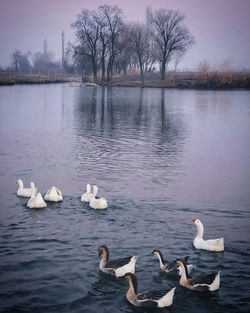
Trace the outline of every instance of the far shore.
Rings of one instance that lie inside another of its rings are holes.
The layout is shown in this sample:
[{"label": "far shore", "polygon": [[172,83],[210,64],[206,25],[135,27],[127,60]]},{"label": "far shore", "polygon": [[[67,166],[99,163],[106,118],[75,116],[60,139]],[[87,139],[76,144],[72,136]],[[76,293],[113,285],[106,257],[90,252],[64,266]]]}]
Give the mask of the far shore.
[{"label": "far shore", "polygon": [[[115,75],[110,82],[102,81],[98,81],[97,84],[101,86],[137,87],[166,88],[191,89],[210,90],[250,89],[250,73],[246,72],[211,72],[207,73],[189,72],[167,72],[165,80],[159,80],[159,73],[149,73],[145,74],[144,81],[143,83],[141,82],[140,75]],[[1,76],[0,74],[0,86],[20,84],[45,84],[58,83],[81,82],[81,77],[79,76],[51,77],[39,75],[21,75]],[[88,81],[92,81],[90,76]]]},{"label": "far shore", "polygon": [[41,75],[12,75],[8,77],[0,75],[0,86],[12,85],[19,84],[42,84],[57,83],[61,83],[68,82],[72,81],[72,79],[66,78],[49,77]]},{"label": "far shore", "polygon": [[103,86],[135,87],[167,88],[190,89],[211,90],[244,89],[250,89],[250,73],[238,72],[211,72],[207,73],[191,72],[167,72],[165,80],[159,80],[159,73],[153,73],[145,75],[144,82],[142,83],[139,75],[121,76],[115,76],[111,82],[100,82],[99,84]]}]

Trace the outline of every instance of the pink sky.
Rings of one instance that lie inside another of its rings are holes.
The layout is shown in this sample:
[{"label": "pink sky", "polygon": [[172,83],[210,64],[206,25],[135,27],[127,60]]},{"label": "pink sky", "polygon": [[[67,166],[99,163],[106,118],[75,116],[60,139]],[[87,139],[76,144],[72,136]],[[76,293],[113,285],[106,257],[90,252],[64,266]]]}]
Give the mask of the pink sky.
[{"label": "pink sky", "polygon": [[185,56],[178,67],[182,68],[195,69],[202,60],[207,59],[211,65],[218,66],[226,59],[230,60],[231,64],[236,67],[246,67],[250,70],[250,0],[158,0],[151,1],[149,0],[128,0],[116,1],[108,0],[104,1],[98,0],[42,0],[0,0],[0,40],[1,44],[0,53],[0,65],[7,66],[10,62],[9,56],[12,51],[17,48],[23,52],[30,51],[34,53],[38,51],[42,51],[43,43],[43,39],[47,39],[48,45],[48,50],[53,52],[56,58],[59,59],[61,54],[61,32],[64,28],[66,40],[73,40],[73,32],[70,25],[75,20],[76,16],[83,9],[97,9],[100,4],[116,4],[123,10],[127,21],[143,21],[145,16],[145,9],[148,5],[153,9],[163,8],[181,10],[186,16],[186,24],[195,38],[196,44]]}]

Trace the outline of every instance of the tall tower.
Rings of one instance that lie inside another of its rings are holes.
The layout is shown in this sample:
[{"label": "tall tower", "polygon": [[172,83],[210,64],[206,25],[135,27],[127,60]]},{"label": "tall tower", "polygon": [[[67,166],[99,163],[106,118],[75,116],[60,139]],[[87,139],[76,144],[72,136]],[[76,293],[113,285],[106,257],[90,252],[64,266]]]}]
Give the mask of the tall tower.
[{"label": "tall tower", "polygon": [[61,65],[63,70],[64,70],[65,64],[65,56],[64,45],[65,37],[64,30],[63,30],[61,35],[62,39],[62,64]]},{"label": "tall tower", "polygon": [[47,49],[47,41],[45,38],[43,41],[43,53],[46,54],[47,54],[48,50]]}]

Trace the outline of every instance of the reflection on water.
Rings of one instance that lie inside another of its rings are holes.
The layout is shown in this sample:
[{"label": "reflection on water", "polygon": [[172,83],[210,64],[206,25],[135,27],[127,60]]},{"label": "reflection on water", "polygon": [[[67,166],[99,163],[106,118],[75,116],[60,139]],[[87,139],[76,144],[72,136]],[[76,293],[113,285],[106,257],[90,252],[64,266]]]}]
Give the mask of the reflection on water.
[{"label": "reflection on water", "polygon": [[[250,171],[250,91],[219,91],[171,90],[143,88],[95,88],[89,87],[73,88],[64,84],[58,85],[0,87],[0,243],[0,312],[138,312],[124,300],[128,285],[124,279],[109,278],[99,272],[98,246],[105,243],[110,249],[112,258],[139,255],[136,270],[140,291],[177,287],[173,306],[169,312],[249,312],[249,242],[250,200],[249,193]],[[170,277],[159,271],[159,262],[150,254],[156,248],[161,249],[166,259],[171,260],[189,255],[190,263],[197,265],[194,274],[222,270],[220,292],[209,295],[195,294],[178,286],[178,279]],[[49,204],[45,210],[31,210],[26,207],[27,200],[16,197],[16,178],[21,178],[27,186],[33,180],[43,195],[53,184],[63,191],[63,203]],[[191,219],[197,217],[204,223],[206,238],[225,237],[225,253],[213,253],[195,250],[191,245],[196,232]],[[109,209],[99,212],[90,209],[87,203],[81,203],[80,198],[88,183],[99,186],[99,195],[108,199]]]},{"label": "reflection on water", "polygon": [[168,181],[173,179],[179,169],[178,165],[184,141],[183,137],[185,133],[185,119],[167,106],[167,99],[164,90],[151,91],[144,89],[119,90],[110,88],[91,88],[90,90],[82,89],[75,95],[77,97],[74,114],[77,138],[72,143],[72,150],[80,163],[79,172],[86,173],[91,177],[105,176],[105,182],[109,181],[108,185],[113,191],[112,197],[124,198],[129,194],[133,199],[139,198],[143,201],[162,201],[166,194],[164,190],[168,184]]}]

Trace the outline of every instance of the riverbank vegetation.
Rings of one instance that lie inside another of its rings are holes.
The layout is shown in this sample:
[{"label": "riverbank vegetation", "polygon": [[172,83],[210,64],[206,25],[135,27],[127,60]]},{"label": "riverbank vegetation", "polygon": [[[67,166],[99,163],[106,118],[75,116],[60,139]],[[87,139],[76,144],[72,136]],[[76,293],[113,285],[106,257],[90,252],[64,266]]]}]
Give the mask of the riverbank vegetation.
[{"label": "riverbank vegetation", "polygon": [[72,78],[68,76],[52,77],[47,76],[45,75],[27,74],[23,74],[12,72],[0,71],[0,86],[6,85],[25,84],[38,84],[57,83],[68,82],[73,80],[76,78],[74,77]]},{"label": "riverbank vegetation", "polygon": [[[235,71],[226,58],[223,66],[219,68],[214,68],[205,60],[199,63],[195,71],[180,72],[177,68],[183,56],[195,43],[195,39],[185,24],[185,15],[178,11],[162,9],[153,11],[148,6],[144,22],[137,23],[125,22],[123,12],[118,6],[102,5],[96,10],[83,9],[72,24],[75,36],[74,43],[69,41],[61,62],[55,61],[52,53],[47,50],[47,43],[45,39],[43,52],[38,52],[33,55],[29,52],[24,53],[17,49],[11,54],[11,64],[8,68],[0,70],[0,85],[13,84],[17,83],[21,84],[66,82],[72,80],[92,81],[101,85],[120,86],[133,86],[179,88],[216,89],[249,88],[249,72]],[[62,34],[64,39],[64,31]]]},{"label": "riverbank vegetation", "polygon": [[[250,89],[250,73],[229,71],[228,72],[216,71],[202,72],[197,71],[195,72],[169,72],[165,80],[159,79],[159,73],[146,73],[142,84],[139,71],[128,71],[126,76],[117,74],[113,76],[111,81],[107,82],[107,81],[98,80],[98,84],[102,86],[111,86],[134,87],[143,87],[166,88],[193,89],[214,90],[221,89],[225,90],[230,89]],[[0,85],[29,84],[57,83],[77,81],[81,80],[81,76],[69,76],[51,77],[40,75],[23,75],[11,73],[5,73],[2,76],[0,71]],[[93,77],[89,76],[89,81],[91,81]],[[101,72],[96,76],[101,77]]]},{"label": "riverbank vegetation", "polygon": [[[154,72],[158,72],[162,80],[165,79],[168,66],[171,62],[175,62],[176,65],[187,50],[191,48],[194,43],[194,38],[188,29],[185,24],[185,15],[178,11],[162,9],[153,11],[147,7],[145,21],[140,23],[133,23],[125,22],[123,12],[118,6],[106,5],[102,5],[96,10],[89,10],[85,9],[80,13],[72,24],[75,36],[74,42],[69,42],[63,54],[61,62],[55,61],[52,53],[47,50],[47,43],[45,39],[42,52],[38,52],[32,55],[31,52],[23,52],[17,49],[11,54],[11,66],[3,70],[15,72],[49,76],[52,73],[62,72],[81,75],[83,80],[92,75],[94,81],[110,82],[113,76],[118,74],[126,75],[129,70],[139,69],[141,82],[143,83],[145,74]],[[98,72],[101,72],[101,77],[98,77]]]},{"label": "riverbank vegetation", "polygon": [[145,79],[143,83],[141,81],[139,75],[116,76],[112,80],[110,83],[100,82],[101,85],[113,86],[134,87],[144,87],[167,88],[192,89],[211,90],[243,89],[250,89],[250,73],[242,72],[226,72],[212,71],[205,74],[198,72],[168,72],[168,77],[164,80],[159,80],[159,73],[149,73],[145,75]]}]

